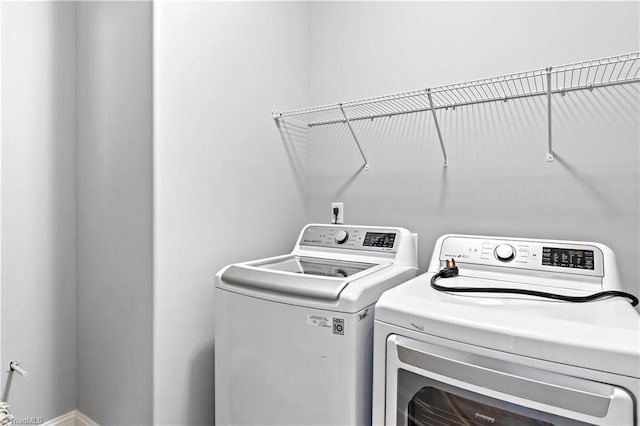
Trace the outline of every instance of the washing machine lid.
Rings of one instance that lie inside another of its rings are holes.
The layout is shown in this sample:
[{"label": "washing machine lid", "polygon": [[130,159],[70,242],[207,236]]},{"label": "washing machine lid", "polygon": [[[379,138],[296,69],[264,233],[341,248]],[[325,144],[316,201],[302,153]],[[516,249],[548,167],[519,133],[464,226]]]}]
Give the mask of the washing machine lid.
[{"label": "washing machine lid", "polygon": [[338,278],[345,278],[351,276],[377,265],[373,263],[347,261],[341,260],[291,255],[283,258],[273,259],[253,265],[261,268],[276,271],[288,272],[305,275],[311,275]]},{"label": "washing machine lid", "polygon": [[352,282],[389,266],[389,264],[381,264],[292,255],[286,255],[273,258],[233,265],[229,266],[221,275],[221,282],[227,285],[264,291],[327,300],[337,300],[343,289]]},{"label": "washing machine lid", "polygon": [[[503,297],[479,293],[462,295],[437,291],[430,287],[431,273],[427,273],[384,293],[376,305],[375,320],[423,333],[501,351],[564,364],[588,368],[634,377],[640,377],[640,316],[625,299],[615,298],[585,303],[570,303],[544,299],[507,296]],[[469,286],[502,286],[517,287],[523,285],[518,283],[493,282],[465,277],[457,277],[439,282],[444,285]],[[571,290],[566,290],[570,294],[576,294]]]}]

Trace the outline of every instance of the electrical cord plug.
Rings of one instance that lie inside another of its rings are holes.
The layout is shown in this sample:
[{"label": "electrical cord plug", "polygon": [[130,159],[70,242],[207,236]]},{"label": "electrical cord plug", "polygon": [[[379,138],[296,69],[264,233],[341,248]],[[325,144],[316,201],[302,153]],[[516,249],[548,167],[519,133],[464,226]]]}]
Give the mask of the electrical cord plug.
[{"label": "electrical cord plug", "polygon": [[459,270],[455,263],[455,261],[452,257],[452,259],[447,259],[445,262],[445,268],[438,272],[440,278],[450,278],[458,275],[459,274]]},{"label": "electrical cord plug", "polygon": [[334,224],[338,224],[337,223],[339,212],[339,208],[337,207],[333,207]]}]

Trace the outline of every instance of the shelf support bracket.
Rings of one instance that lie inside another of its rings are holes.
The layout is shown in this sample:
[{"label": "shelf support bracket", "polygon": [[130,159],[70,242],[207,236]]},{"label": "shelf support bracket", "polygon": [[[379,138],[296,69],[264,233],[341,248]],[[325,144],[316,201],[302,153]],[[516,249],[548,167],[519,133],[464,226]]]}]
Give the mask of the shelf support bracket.
[{"label": "shelf support bracket", "polygon": [[440,144],[444,159],[444,167],[448,167],[448,160],[446,150],[443,141],[439,125],[435,111],[434,105],[431,92],[431,89],[426,89],[427,96],[429,101],[430,107],[435,125]]},{"label": "shelf support bracket", "polygon": [[346,114],[342,105],[343,104],[338,104],[346,123],[352,136],[361,155],[363,159],[364,163],[364,170],[369,172],[370,168],[369,163],[362,149],[358,139]]},{"label": "shelf support bracket", "polygon": [[546,161],[550,162],[554,161],[554,158],[552,146],[552,87],[551,89],[552,76],[551,75],[552,67],[548,67],[546,70],[547,89],[548,129],[548,147],[546,157]]}]

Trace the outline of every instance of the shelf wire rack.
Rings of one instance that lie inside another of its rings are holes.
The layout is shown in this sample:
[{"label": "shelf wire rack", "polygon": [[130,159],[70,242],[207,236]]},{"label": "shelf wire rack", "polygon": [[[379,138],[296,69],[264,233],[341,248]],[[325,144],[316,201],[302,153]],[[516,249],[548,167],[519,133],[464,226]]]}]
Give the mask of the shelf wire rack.
[{"label": "shelf wire rack", "polygon": [[553,161],[552,138],[551,126],[552,120],[552,95],[582,90],[590,90],[610,86],[640,82],[640,51],[623,54],[488,78],[440,86],[333,104],[283,111],[272,111],[272,116],[278,126],[283,120],[293,119],[301,122],[310,127],[341,123],[347,125],[365,163],[365,170],[369,170],[369,163],[351,123],[358,121],[415,113],[431,111],[436,128],[446,167],[448,162],[445,146],[435,111],[443,109],[451,109],[478,104],[542,96],[547,96],[547,116],[548,138],[547,161]]}]

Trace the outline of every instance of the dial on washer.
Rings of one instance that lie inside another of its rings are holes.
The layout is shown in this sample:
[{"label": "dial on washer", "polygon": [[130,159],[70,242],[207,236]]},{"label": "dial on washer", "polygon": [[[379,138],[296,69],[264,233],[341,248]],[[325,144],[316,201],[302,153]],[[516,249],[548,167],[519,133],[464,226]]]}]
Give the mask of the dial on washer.
[{"label": "dial on washer", "polygon": [[345,243],[348,239],[349,238],[349,234],[348,231],[344,230],[338,230],[335,235],[335,239],[336,243],[341,244]]},{"label": "dial on washer", "polygon": [[511,261],[515,256],[515,249],[511,245],[505,244],[499,244],[496,248],[494,253],[497,259],[501,261],[506,262]]}]

